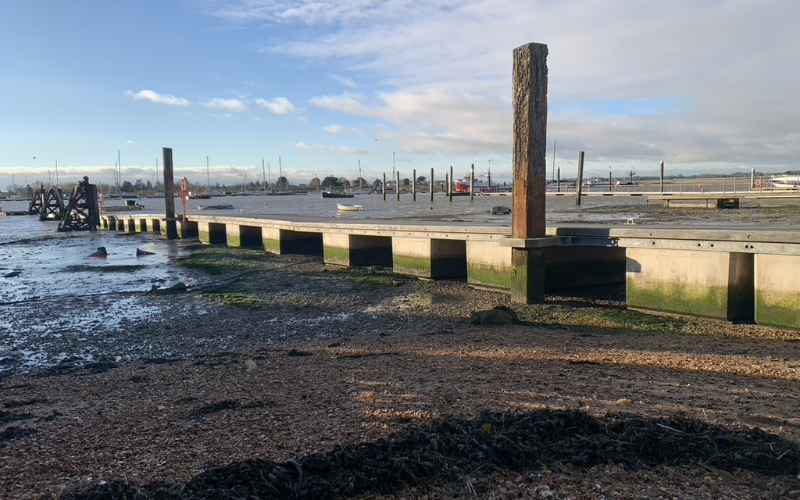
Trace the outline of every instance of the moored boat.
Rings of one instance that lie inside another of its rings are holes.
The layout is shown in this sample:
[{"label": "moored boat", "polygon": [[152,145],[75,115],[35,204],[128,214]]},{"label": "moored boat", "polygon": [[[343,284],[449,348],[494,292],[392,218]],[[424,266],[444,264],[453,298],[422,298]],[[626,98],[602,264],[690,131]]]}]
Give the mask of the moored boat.
[{"label": "moored boat", "polygon": [[361,205],[354,204],[356,205],[337,204],[337,210],[340,211],[346,212],[353,211],[363,211],[364,207]]},{"label": "moored boat", "polygon": [[323,191],[322,194],[322,198],[353,198],[354,196],[355,195],[349,193],[337,192]]}]

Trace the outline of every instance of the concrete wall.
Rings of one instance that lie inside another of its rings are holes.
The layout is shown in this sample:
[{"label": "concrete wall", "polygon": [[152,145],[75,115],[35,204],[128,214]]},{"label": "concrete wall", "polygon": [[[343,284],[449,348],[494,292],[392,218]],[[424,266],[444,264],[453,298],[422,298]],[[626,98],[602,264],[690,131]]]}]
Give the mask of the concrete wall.
[{"label": "concrete wall", "polygon": [[424,238],[407,238],[393,237],[392,242],[392,253],[393,269],[395,273],[426,278],[458,278],[466,276],[466,242],[459,240],[448,240]]},{"label": "concrete wall", "polygon": [[466,244],[467,262],[467,280],[471,285],[509,290],[511,285],[511,271],[512,267],[511,258],[511,247],[500,246],[497,242],[478,240],[468,240]]},{"label": "concrete wall", "polygon": [[800,256],[782,255],[759,255],[755,256],[755,318],[757,323],[782,327],[800,328]]},{"label": "concrete wall", "polygon": [[626,279],[626,260],[625,249],[614,247],[576,247],[553,247],[544,249],[545,271],[545,287],[547,291],[604,285],[624,284]]},{"label": "concrete wall", "polygon": [[281,230],[273,227],[262,227],[262,244],[265,251],[269,253],[278,254],[282,254],[281,241]]},{"label": "concrete wall", "polygon": [[[197,236],[202,243],[209,244],[226,244],[227,239],[226,230],[226,225],[224,224],[209,222],[203,222],[197,221]],[[166,228],[166,224],[162,224],[162,234]]]},{"label": "concrete wall", "polygon": [[226,242],[227,246],[232,247],[241,247],[241,225],[228,223],[224,225],[226,233]]},{"label": "concrete wall", "polygon": [[357,235],[341,233],[323,233],[323,249],[324,263],[329,264],[348,266],[381,265],[392,265],[391,237]]},{"label": "concrete wall", "polygon": [[626,281],[627,303],[632,307],[734,320],[752,319],[753,307],[753,259],[751,254],[681,250],[627,248],[626,253]]}]

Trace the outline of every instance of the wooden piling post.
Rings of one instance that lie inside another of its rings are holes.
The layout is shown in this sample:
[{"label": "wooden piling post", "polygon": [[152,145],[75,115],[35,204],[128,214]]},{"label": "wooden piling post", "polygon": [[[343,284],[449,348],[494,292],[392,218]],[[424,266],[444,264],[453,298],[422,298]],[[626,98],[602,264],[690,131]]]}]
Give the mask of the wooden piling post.
[{"label": "wooden piling post", "polygon": [[[513,101],[514,105],[513,120],[513,163],[514,177],[513,192],[512,237],[523,239],[545,237],[546,163],[547,94],[547,60],[548,49],[545,44],[530,43],[517,48],[513,51]],[[545,267],[543,250],[530,248],[512,248],[512,265],[511,298],[514,303],[535,303],[544,301]]]},{"label": "wooden piling post", "polygon": [[556,187],[556,192],[560,192],[560,166],[558,167],[557,168]]},{"label": "wooden piling post", "polygon": [[453,165],[451,165],[450,168],[447,185],[447,190],[449,199],[449,203],[453,201],[453,185],[454,181],[453,176]]},{"label": "wooden piling post", "polygon": [[163,147],[162,151],[163,157],[163,173],[164,181],[166,232],[167,239],[177,239],[177,228],[175,216],[174,184],[173,167],[173,161],[172,148]]},{"label": "wooden piling post", "polygon": [[471,164],[470,183],[470,201],[474,201],[474,189],[475,173],[475,169],[474,164],[475,163]]},{"label": "wooden piling post", "polygon": [[430,171],[429,187],[430,201],[432,205],[434,201],[434,168],[431,168]]},{"label": "wooden piling post", "polygon": [[382,190],[383,200],[386,201],[386,176],[385,172],[383,173]]},{"label": "wooden piling post", "polygon": [[664,191],[664,163],[663,159],[660,163],[660,192],[663,193]]},{"label": "wooden piling post", "polygon": [[585,154],[582,150],[579,154],[578,167],[577,177],[576,182],[576,191],[577,189],[576,198],[576,206],[581,206],[582,191],[583,185],[583,181],[584,159]]},{"label": "wooden piling post", "polygon": [[750,189],[751,191],[755,191],[756,182],[755,181],[755,168],[751,168],[751,174]]},{"label": "wooden piling post", "polygon": [[416,173],[416,169],[412,169],[412,198],[415,203],[417,198],[416,193],[416,186],[417,182]]}]

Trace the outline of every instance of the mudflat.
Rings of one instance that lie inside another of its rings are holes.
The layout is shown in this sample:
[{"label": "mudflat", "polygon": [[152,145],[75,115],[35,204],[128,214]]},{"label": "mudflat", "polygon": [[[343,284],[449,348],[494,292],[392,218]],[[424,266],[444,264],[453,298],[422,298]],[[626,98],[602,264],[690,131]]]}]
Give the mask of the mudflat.
[{"label": "mudflat", "polygon": [[[508,304],[508,295],[472,289],[460,281],[421,281],[394,276],[386,269],[339,270],[310,257],[265,257],[259,252],[208,248],[179,261],[179,265],[206,276],[203,286],[150,296],[146,300],[163,303],[167,316],[156,325],[133,324],[91,337],[99,357],[89,363],[15,373],[0,380],[0,496],[7,498],[63,497],[68,498],[393,498],[397,497],[566,498],[795,498],[800,496],[800,388],[800,332],[628,310],[605,289],[602,296],[550,296],[545,304],[513,308],[519,320],[516,324],[474,325],[470,313]],[[132,348],[150,343],[162,348]]]}]

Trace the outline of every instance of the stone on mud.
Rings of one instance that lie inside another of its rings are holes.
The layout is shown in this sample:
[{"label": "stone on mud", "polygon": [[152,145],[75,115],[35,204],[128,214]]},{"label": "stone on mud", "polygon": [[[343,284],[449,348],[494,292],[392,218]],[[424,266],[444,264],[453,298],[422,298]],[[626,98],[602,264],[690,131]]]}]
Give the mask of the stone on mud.
[{"label": "stone on mud", "polygon": [[471,313],[470,322],[474,325],[509,325],[519,323],[519,319],[514,311],[506,306],[496,306],[495,308],[488,310],[474,311]]}]

